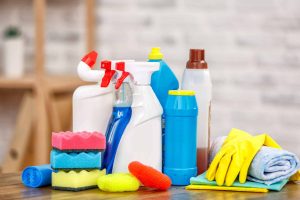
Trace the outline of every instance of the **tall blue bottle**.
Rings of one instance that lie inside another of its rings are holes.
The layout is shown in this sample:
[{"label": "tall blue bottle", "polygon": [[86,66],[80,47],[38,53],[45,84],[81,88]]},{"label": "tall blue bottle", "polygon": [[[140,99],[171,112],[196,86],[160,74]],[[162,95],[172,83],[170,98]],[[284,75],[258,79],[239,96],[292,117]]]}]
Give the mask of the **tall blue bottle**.
[{"label": "tall blue bottle", "polygon": [[171,90],[177,90],[179,87],[179,83],[175,75],[167,64],[163,59],[163,55],[160,51],[160,47],[153,47],[148,57],[150,63],[151,62],[160,62],[160,69],[152,74],[151,81],[151,86],[162,106],[164,108],[168,95],[168,91]]},{"label": "tall blue bottle", "polygon": [[[160,47],[153,47],[148,57],[150,63],[151,62],[159,62],[160,64],[160,69],[152,74],[151,81],[151,86],[160,103],[163,108],[164,111],[162,115],[162,148],[164,152],[165,128],[165,106],[167,99],[169,90],[177,90],[179,87],[179,83],[174,73],[163,59],[163,55],[160,51]],[[162,152],[163,157],[162,159],[162,163],[164,163],[164,153]]]},{"label": "tall blue bottle", "polygon": [[106,150],[105,150],[102,164],[102,168],[106,168],[106,173],[108,174],[112,173],[115,158],[119,143],[121,139],[125,129],[130,121],[132,113],[131,104],[132,106],[132,93],[130,85],[128,82],[124,82],[119,89],[115,91],[115,100],[112,115],[108,124],[106,132]]},{"label": "tall blue bottle", "polygon": [[166,122],[165,133],[165,146],[164,156],[165,160],[163,168],[163,172],[171,178],[173,185],[188,185],[190,182],[190,178],[197,175],[197,166],[196,162],[197,160],[196,156],[197,150],[197,119],[198,111],[197,104],[194,91],[186,90],[172,90],[174,91],[169,91],[169,95],[166,103],[165,110],[165,118]]}]

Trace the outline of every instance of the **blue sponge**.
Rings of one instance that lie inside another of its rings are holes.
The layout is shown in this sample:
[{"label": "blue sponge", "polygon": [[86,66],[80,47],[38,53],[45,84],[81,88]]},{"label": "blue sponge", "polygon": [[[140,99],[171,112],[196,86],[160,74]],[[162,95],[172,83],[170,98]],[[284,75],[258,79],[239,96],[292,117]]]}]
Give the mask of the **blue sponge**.
[{"label": "blue sponge", "polygon": [[101,167],[101,152],[65,152],[54,149],[53,148],[51,152],[50,159],[51,165],[53,169],[66,169],[64,170],[73,169],[100,169]]},{"label": "blue sponge", "polygon": [[52,170],[50,165],[49,164],[47,165],[33,166],[29,166],[24,169],[22,173],[22,182],[25,186],[30,187],[36,188],[39,187],[51,185],[51,178]]}]

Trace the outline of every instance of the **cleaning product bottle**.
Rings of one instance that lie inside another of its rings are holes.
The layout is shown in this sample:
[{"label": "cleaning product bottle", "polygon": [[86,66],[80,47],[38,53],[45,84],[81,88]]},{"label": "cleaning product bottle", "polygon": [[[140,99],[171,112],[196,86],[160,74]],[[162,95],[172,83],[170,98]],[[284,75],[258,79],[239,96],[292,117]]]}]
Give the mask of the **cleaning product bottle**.
[{"label": "cleaning product bottle", "polygon": [[162,106],[164,108],[168,95],[168,91],[171,90],[175,90],[179,88],[179,84],[177,79],[175,75],[172,71],[171,69],[163,59],[163,55],[160,51],[160,47],[153,47],[148,57],[150,63],[151,62],[159,62],[160,66],[159,70],[153,73],[151,79],[151,86],[158,99]]},{"label": "cleaning product bottle", "polygon": [[111,84],[107,87],[100,87],[99,83],[105,75],[105,70],[92,70],[97,58],[97,52],[93,51],[88,54],[82,58],[78,65],[77,70],[78,76],[84,81],[97,83],[90,85],[86,85],[78,87],[73,94],[73,132],[88,131],[98,131],[104,133],[111,113],[111,109],[113,104],[113,96]]},{"label": "cleaning product bottle", "polygon": [[202,173],[207,169],[208,165],[209,139],[210,141],[210,115],[211,107],[212,89],[212,85],[210,75],[207,64],[204,57],[205,53],[204,49],[190,49],[189,61],[187,62],[182,81],[182,90],[194,90],[196,93],[196,97],[198,108],[197,136],[197,160],[198,174]]},{"label": "cleaning product bottle", "polygon": [[[163,59],[163,55],[160,51],[160,47],[153,47],[148,57],[149,58],[148,62],[159,62],[160,66],[159,71],[157,71],[152,74],[151,81],[151,86],[159,101],[163,108],[163,110],[168,96],[168,91],[171,90],[176,90],[179,88],[179,84],[177,79],[175,75],[172,71],[171,69]],[[165,121],[164,112],[162,116],[162,149],[164,152],[164,139]]]},{"label": "cleaning product bottle", "polygon": [[[113,111],[106,130],[106,149],[103,158],[102,167],[106,169],[106,173],[111,174],[113,168],[115,157],[119,144],[125,129],[131,118],[132,111],[131,107],[132,103],[132,90],[129,81],[129,76],[126,80],[127,72],[123,72],[121,76],[117,75],[119,78],[119,80],[124,80],[123,82],[119,81],[117,84],[114,80],[113,83],[115,86],[115,91]],[[110,80],[107,78],[103,78],[101,85],[105,87]],[[104,65],[108,65],[111,63],[104,63]],[[121,62],[124,64],[126,62]],[[115,66],[115,62],[113,65]]]},{"label": "cleaning product bottle", "polygon": [[[151,76],[153,72],[159,70],[159,63],[151,62],[132,62],[126,63],[118,62],[116,68],[116,69],[123,72],[121,77],[117,80],[116,87],[117,89],[128,76],[133,80],[132,93],[132,104],[131,106],[132,112],[130,120],[121,137],[116,152],[112,172],[128,172],[128,164],[133,161],[138,161],[150,166],[160,171],[162,170],[162,156],[161,117],[163,110],[157,98],[150,85]],[[129,92],[130,90],[125,91]]]},{"label": "cleaning product bottle", "polygon": [[170,90],[169,93],[165,108],[166,123],[165,136],[165,153],[164,157],[165,159],[163,167],[163,172],[170,177],[172,181],[172,185],[190,185],[190,178],[197,175],[197,165],[196,161],[197,159],[196,155],[197,141],[197,115],[198,113],[197,104],[194,91],[186,90]]}]

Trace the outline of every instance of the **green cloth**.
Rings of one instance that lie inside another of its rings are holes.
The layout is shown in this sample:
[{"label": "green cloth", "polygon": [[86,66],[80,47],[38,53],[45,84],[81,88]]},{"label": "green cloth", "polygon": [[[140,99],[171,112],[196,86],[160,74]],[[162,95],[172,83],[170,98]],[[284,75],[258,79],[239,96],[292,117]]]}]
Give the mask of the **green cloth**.
[{"label": "green cloth", "polygon": [[[236,187],[240,187],[259,188],[265,188],[267,189],[276,191],[280,191],[288,181],[288,179],[282,181],[269,185],[264,184],[250,181],[247,181],[243,184],[242,184],[237,181],[234,182],[232,186]],[[192,177],[190,180],[190,184],[195,185],[212,185],[217,186],[217,185],[216,181],[210,181],[205,178],[206,172],[202,173],[204,174],[199,175],[196,177]]]}]

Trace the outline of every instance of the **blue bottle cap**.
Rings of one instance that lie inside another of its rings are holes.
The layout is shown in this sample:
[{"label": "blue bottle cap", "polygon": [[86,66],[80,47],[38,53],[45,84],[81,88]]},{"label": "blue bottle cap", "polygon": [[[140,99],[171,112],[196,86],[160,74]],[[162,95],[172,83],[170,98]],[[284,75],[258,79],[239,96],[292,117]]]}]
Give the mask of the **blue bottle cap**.
[{"label": "blue bottle cap", "polygon": [[51,178],[52,170],[50,165],[41,165],[39,166],[29,166],[24,169],[22,173],[22,182],[25,186],[34,188],[51,185]]}]

